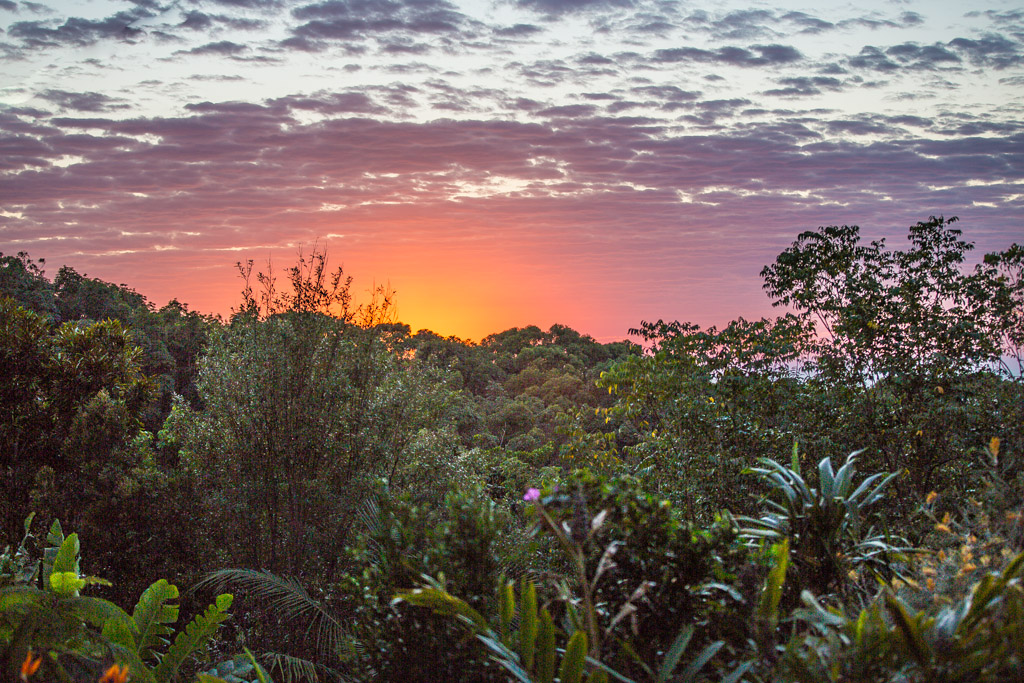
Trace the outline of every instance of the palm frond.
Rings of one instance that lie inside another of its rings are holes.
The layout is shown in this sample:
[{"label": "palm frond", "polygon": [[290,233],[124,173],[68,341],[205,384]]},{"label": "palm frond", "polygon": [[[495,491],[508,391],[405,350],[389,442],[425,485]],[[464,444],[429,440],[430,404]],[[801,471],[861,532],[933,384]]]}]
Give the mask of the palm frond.
[{"label": "palm frond", "polygon": [[310,596],[303,586],[290,577],[280,576],[266,570],[261,571],[238,568],[228,568],[215,571],[205,576],[195,587],[213,586],[218,592],[231,585],[245,589],[261,600],[272,610],[276,610],[285,621],[306,625],[306,636],[313,634],[315,648],[318,652],[337,654],[348,634],[342,623],[323,603]]},{"label": "palm frond", "polygon": [[267,652],[262,654],[260,658],[264,663],[267,670],[279,676],[282,683],[295,683],[300,681],[304,682],[317,683],[322,680],[338,680],[346,683],[353,680],[337,670],[306,659],[278,652]]},{"label": "palm frond", "polygon": [[384,558],[380,543],[374,540],[386,532],[386,523],[376,496],[370,496],[356,509],[355,516],[362,528],[362,532],[367,536],[367,558],[371,566],[379,566]]}]

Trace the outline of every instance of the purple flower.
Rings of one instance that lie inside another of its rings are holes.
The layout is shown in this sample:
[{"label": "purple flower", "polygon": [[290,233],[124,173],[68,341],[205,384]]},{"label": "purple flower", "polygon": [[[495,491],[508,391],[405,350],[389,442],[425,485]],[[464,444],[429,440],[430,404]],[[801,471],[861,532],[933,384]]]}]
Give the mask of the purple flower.
[{"label": "purple flower", "polygon": [[524,501],[530,502],[539,500],[540,496],[540,490],[536,488],[529,488],[523,497]]}]

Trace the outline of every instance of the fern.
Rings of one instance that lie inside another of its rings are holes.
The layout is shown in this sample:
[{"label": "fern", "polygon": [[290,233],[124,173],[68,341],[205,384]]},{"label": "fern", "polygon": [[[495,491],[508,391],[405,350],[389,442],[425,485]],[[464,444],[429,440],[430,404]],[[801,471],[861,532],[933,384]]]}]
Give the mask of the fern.
[{"label": "fern", "polygon": [[176,676],[178,670],[188,657],[205,646],[215,633],[221,623],[228,618],[227,610],[231,605],[234,597],[230,594],[221,594],[216,599],[215,604],[209,606],[204,613],[195,617],[175,638],[167,653],[153,671],[154,678],[160,681],[169,681]]}]

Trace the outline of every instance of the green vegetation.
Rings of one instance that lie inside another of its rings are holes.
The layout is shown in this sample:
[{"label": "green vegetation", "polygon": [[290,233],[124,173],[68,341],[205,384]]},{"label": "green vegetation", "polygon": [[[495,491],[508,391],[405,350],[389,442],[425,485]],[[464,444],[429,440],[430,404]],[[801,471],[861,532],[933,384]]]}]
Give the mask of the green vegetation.
[{"label": "green vegetation", "polygon": [[[905,249],[861,241],[857,227],[830,227],[804,233],[762,272],[765,290],[784,315],[705,329],[687,322],[644,322],[631,332],[645,342],[602,344],[565,326],[514,328],[474,343],[408,327],[395,320],[392,293],[379,288],[357,306],[351,279],[315,249],[277,278],[241,263],[242,300],[230,320],[201,316],[175,301],[158,310],[136,292],[61,268],[52,282],[28,255],[0,256],[0,529],[0,666],[5,680],[50,681],[419,681],[520,682],[1011,681],[1024,666],[1024,252],[1018,244],[965,266],[970,249],[953,219],[934,218],[911,227]],[[181,608],[197,616],[179,627]]]}]

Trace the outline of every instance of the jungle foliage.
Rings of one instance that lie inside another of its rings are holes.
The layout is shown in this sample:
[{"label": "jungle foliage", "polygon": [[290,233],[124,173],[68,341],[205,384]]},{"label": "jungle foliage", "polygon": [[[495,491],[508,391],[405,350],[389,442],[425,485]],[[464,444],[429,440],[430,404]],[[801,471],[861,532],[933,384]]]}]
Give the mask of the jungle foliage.
[{"label": "jungle foliage", "polygon": [[[408,327],[395,319],[394,293],[380,287],[365,294],[316,247],[282,272],[241,262],[242,300],[228,320],[200,315],[174,300],[159,310],[136,291],[61,268],[52,282],[29,255],[0,256],[0,517],[6,548],[0,558],[0,663],[6,680],[117,681],[509,681],[533,682],[1011,681],[1024,664],[1024,249],[1017,244],[967,263],[972,247],[952,219],[932,218],[910,227],[905,246],[863,241],[857,226],[831,226],[803,233],[761,273],[765,291],[783,315],[707,328],[681,321],[642,322],[630,333],[644,344],[599,342],[566,326],[512,328],[475,343]],[[198,616],[177,627],[182,608]]]}]

